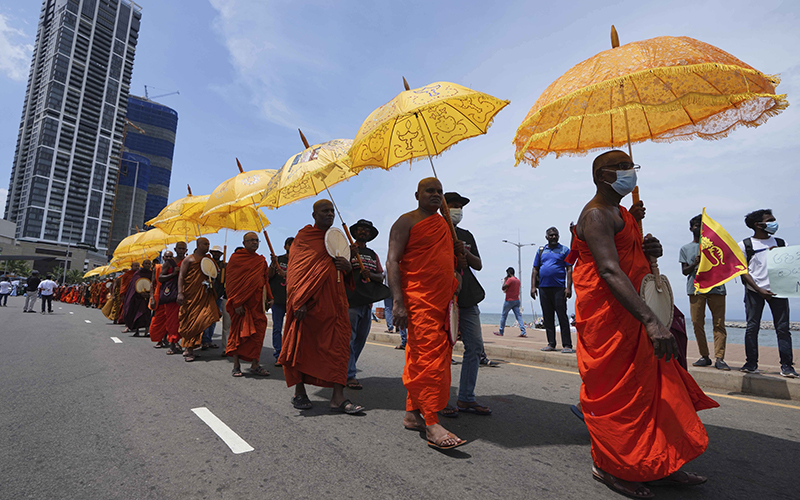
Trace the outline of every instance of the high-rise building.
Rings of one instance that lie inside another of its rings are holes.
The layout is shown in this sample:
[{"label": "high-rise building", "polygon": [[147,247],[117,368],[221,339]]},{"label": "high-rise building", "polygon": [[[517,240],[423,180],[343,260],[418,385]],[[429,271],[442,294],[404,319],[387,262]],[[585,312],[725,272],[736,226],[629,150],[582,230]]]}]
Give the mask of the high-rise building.
[{"label": "high-rise building", "polygon": [[16,224],[16,238],[23,241],[63,244],[80,243],[100,249],[107,249],[118,173],[118,163],[142,8],[129,0],[43,0],[5,210],[5,218]]},{"label": "high-rise building", "polygon": [[145,98],[129,95],[127,110],[128,127],[126,131],[115,204],[109,249],[114,249],[123,238],[143,228],[145,222],[155,217],[167,204],[178,118],[177,112],[168,107]]}]

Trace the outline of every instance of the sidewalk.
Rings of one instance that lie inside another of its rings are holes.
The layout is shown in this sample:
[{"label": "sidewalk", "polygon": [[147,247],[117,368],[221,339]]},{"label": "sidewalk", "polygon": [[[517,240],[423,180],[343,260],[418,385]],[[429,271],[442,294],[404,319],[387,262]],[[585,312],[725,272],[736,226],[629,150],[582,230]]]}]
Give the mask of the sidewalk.
[{"label": "sidewalk", "polygon": [[[737,370],[745,363],[744,345],[727,344],[725,361],[731,367],[731,371],[719,371],[712,367],[697,368],[690,365],[700,357],[696,342],[690,337],[687,352],[690,373],[702,388],[712,391],[723,391],[777,399],[800,401],[800,379],[790,379],[780,376],[780,364],[776,347],[760,347],[759,368],[763,373],[757,375],[741,373]],[[539,350],[547,345],[545,330],[527,329],[527,338],[519,338],[519,329],[515,327],[506,327],[503,338],[496,336],[491,332],[499,330],[495,325],[481,325],[486,355],[490,358],[501,362],[520,361],[553,366],[578,372],[576,354],[563,354],[559,351],[545,352]],[[400,340],[399,334],[385,333],[385,322],[373,323],[369,338],[376,342],[399,344]],[[796,366],[800,361],[800,349],[793,349]],[[463,345],[459,342],[453,350],[458,354],[463,353]]]}]

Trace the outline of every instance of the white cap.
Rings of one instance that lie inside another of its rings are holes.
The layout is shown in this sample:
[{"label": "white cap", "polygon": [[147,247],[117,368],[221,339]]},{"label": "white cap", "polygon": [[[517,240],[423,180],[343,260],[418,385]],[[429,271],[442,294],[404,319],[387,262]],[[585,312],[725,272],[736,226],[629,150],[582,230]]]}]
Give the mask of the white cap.
[{"label": "white cap", "polygon": [[223,248],[218,245],[214,245],[210,250],[210,252],[218,252],[223,253]]}]

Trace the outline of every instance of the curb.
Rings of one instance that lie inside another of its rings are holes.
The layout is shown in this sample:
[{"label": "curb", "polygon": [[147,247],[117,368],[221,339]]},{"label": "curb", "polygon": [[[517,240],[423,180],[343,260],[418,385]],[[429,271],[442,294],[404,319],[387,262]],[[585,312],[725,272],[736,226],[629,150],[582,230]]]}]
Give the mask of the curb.
[{"label": "curb", "polygon": [[[737,371],[724,371],[704,369],[697,369],[690,366],[689,372],[698,384],[705,389],[718,390],[767,398],[796,401],[800,401],[800,379],[790,379],[777,376],[754,374],[748,374]],[[485,351],[488,357],[507,360],[520,361],[572,369],[577,373],[578,365],[576,356],[554,352],[545,352],[537,350],[491,345],[485,345]],[[400,339],[399,334],[379,332],[370,332],[368,339],[376,342],[399,345]],[[463,353],[463,344],[459,342],[452,351],[457,354]]]}]

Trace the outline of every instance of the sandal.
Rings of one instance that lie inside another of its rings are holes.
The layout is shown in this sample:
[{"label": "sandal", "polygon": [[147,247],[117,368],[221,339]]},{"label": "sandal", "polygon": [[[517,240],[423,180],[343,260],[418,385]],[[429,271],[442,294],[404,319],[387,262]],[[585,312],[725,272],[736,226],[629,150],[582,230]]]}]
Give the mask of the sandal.
[{"label": "sandal", "polygon": [[441,417],[450,418],[457,418],[459,414],[459,409],[453,407],[449,405],[448,405],[443,409],[438,412],[438,413]]},{"label": "sandal", "polygon": [[311,409],[313,406],[310,400],[307,395],[299,395],[293,397],[291,401],[293,407],[300,410],[304,410]]},{"label": "sandal", "polygon": [[184,361],[187,362],[191,362],[195,361],[196,357],[200,357],[196,355],[192,355],[194,356],[188,356],[184,357]]},{"label": "sandal", "polygon": [[271,374],[261,366],[259,366],[259,367],[255,369],[251,368],[248,370],[251,375],[260,376],[268,376]]},{"label": "sandal", "polygon": [[592,474],[594,479],[604,484],[610,489],[615,492],[630,498],[643,499],[647,499],[655,497],[655,494],[642,484],[640,483],[631,482],[634,488],[634,489],[627,488],[619,479],[612,475],[605,472],[593,465],[592,468]]},{"label": "sandal", "polygon": [[348,389],[357,390],[362,390],[363,386],[356,380],[355,379],[351,379],[351,380],[347,382],[346,386]]},{"label": "sandal", "polygon": [[363,412],[365,408],[362,406],[353,403],[349,400],[344,400],[339,406],[335,407],[330,407],[330,412],[343,413],[350,415],[354,415]]},{"label": "sandal", "polygon": [[243,374],[240,368],[238,367],[234,367],[232,371],[232,376],[235,377],[243,377]]},{"label": "sandal", "polygon": [[[442,450],[447,450],[452,449],[467,443],[467,440],[461,439],[456,437],[449,433],[447,433],[444,437],[437,442],[427,440],[428,446],[434,448]],[[450,439],[456,440],[456,443],[451,445],[445,445],[441,444]]]},{"label": "sandal", "polygon": [[463,402],[459,401],[458,404],[463,403],[469,405],[465,407],[459,406],[457,407],[459,412],[470,413],[474,414],[479,415],[487,416],[492,414],[492,410],[488,407],[480,404],[476,402]]}]

